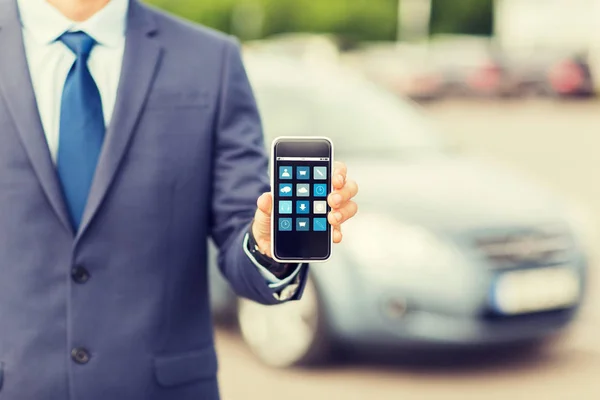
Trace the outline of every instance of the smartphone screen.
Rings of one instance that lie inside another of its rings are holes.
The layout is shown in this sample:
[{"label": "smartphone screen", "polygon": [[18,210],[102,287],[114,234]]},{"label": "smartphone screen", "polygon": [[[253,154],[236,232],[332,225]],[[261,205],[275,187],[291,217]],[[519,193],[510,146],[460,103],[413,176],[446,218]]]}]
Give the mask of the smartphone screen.
[{"label": "smartphone screen", "polygon": [[273,254],[278,261],[325,261],[331,256],[331,228],[327,219],[330,209],[326,200],[331,191],[332,159],[333,155],[331,142],[325,138],[279,138],[274,141],[272,169],[274,202],[272,219],[273,239]]}]

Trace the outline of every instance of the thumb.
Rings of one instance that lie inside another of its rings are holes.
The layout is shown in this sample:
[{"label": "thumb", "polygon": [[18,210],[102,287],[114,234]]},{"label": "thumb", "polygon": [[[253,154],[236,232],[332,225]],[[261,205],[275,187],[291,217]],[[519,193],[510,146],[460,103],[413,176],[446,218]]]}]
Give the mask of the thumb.
[{"label": "thumb", "polygon": [[271,193],[264,193],[258,198],[257,203],[258,208],[255,215],[253,230],[254,235],[257,241],[268,239],[270,239],[271,228],[270,225],[271,221],[272,205],[272,197]]},{"label": "thumb", "polygon": [[267,218],[271,216],[272,208],[272,197],[271,193],[267,192],[268,193],[264,193],[258,198],[257,202],[258,210],[265,214],[266,214]]}]

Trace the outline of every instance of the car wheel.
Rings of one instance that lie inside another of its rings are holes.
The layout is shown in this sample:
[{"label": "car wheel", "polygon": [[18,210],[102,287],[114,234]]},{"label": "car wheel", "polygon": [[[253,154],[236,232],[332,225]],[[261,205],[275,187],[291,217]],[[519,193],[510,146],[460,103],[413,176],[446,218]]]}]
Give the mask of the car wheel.
[{"label": "car wheel", "polygon": [[306,284],[302,299],[275,306],[266,306],[244,299],[239,299],[238,312],[238,320],[243,339],[255,355],[264,363],[271,366],[283,368],[287,367],[315,365],[327,360],[329,353],[329,342],[325,327],[325,318],[323,313],[317,288],[313,280],[309,277]]}]

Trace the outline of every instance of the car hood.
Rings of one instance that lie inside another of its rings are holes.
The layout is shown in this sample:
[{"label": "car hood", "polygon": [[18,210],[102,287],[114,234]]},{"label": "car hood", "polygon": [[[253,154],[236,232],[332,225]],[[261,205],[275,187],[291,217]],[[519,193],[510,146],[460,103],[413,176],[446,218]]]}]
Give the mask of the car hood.
[{"label": "car hood", "polygon": [[520,172],[486,159],[463,156],[441,156],[399,159],[349,159],[348,165],[352,178],[357,180],[361,189],[358,198],[361,212],[383,213],[406,222],[421,224],[436,230],[455,231],[493,227],[514,227],[559,222],[565,217],[565,205],[558,197],[540,183]]}]

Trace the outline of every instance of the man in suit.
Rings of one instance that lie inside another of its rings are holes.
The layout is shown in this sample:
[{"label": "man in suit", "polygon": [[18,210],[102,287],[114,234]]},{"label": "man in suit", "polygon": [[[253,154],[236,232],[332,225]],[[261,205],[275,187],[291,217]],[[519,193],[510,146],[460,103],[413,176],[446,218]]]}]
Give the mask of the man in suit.
[{"label": "man in suit", "polygon": [[[238,294],[267,305],[301,298],[307,266],[275,264],[269,255],[271,197],[267,180],[267,165],[258,113],[242,63],[238,43],[221,34],[177,20],[132,0],[0,0],[0,400],[215,400],[219,398],[207,283],[207,238],[212,237],[220,250],[220,269]],[[339,164],[333,178],[334,190],[329,199],[335,243],[341,240],[340,224],[355,214],[357,185],[346,177],[345,165]]]}]

